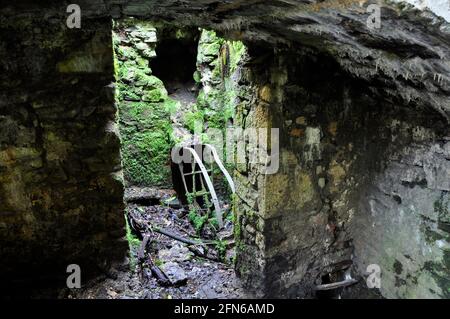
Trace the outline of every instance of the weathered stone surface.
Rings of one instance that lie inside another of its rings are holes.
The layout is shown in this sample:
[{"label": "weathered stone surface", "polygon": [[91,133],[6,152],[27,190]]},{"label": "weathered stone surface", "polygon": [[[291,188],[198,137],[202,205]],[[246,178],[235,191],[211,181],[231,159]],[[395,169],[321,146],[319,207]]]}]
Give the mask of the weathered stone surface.
[{"label": "weathered stone surface", "polygon": [[[405,101],[413,101],[422,107],[431,107],[443,113],[449,120],[449,110],[445,103],[445,96],[449,93],[448,78],[449,28],[447,22],[426,10],[420,11],[408,5],[381,1],[381,29],[369,29],[367,22],[370,14],[367,10],[368,5],[377,1],[347,1],[343,2],[327,1],[320,3],[308,0],[300,1],[288,0],[254,1],[250,3],[243,1],[216,1],[214,6],[211,1],[191,0],[180,3],[174,0],[151,2],[140,0],[121,1],[120,9],[122,16],[137,16],[170,21],[181,26],[188,25],[206,27],[222,31],[230,37],[238,38],[249,42],[284,43],[297,43],[315,48],[328,53],[335,57],[344,70],[367,81],[381,82],[385,85],[374,88],[379,93],[392,96],[396,94]],[[88,0],[78,2],[83,9],[83,17],[108,17],[113,8],[119,10],[112,1],[106,0],[99,3]],[[41,8],[29,1],[24,1],[19,4],[29,12],[38,12]],[[60,11],[53,9],[54,16],[65,17],[65,6],[61,4]],[[1,12],[14,12],[14,7],[4,3]],[[419,88],[426,87],[426,93]]]},{"label": "weathered stone surface", "polygon": [[[433,203],[446,194],[448,177],[448,162],[445,154],[448,129],[445,118],[439,113],[420,112],[401,117],[402,104],[375,99],[368,88],[355,90],[355,81],[325,56],[310,59],[301,50],[287,51],[274,61],[261,61],[266,68],[272,64],[284,70],[271,70],[276,74],[288,73],[288,82],[283,84],[282,103],[272,102],[267,117],[271,126],[281,128],[280,170],[277,174],[263,176],[254,191],[259,200],[256,212],[248,204],[252,205],[249,188],[250,181],[237,174],[237,189],[247,189],[238,193],[238,235],[242,243],[238,247],[237,270],[248,287],[256,287],[255,294],[268,295],[311,296],[312,287],[327,273],[335,274],[352,266],[355,276],[362,276],[368,264],[378,263],[388,283],[380,290],[385,297],[445,297],[447,282],[439,279],[447,272],[445,231],[436,231],[438,223]],[[265,87],[267,81],[258,67],[253,65],[254,81]],[[403,264],[406,257],[398,256],[402,252],[410,258],[401,275],[395,273],[399,263]],[[249,113],[258,112],[258,102],[253,102]],[[277,90],[276,81],[272,81],[272,89]],[[444,199],[444,214],[449,205]],[[305,133],[291,134],[294,129]],[[242,121],[253,126],[255,121]],[[258,171],[258,166],[249,166],[254,170]],[[308,51],[308,55],[321,53]],[[435,239],[427,242],[432,234]],[[252,228],[259,229],[254,235]],[[435,119],[431,125],[430,118]]]},{"label": "weathered stone surface", "polygon": [[170,197],[175,195],[174,191],[169,189],[165,190],[157,188],[147,187],[137,187],[134,186],[125,188],[124,198],[125,202],[134,203],[140,203],[138,202],[147,203],[152,203],[153,205],[162,203],[166,200],[170,199]]},{"label": "weathered stone surface", "polygon": [[177,286],[183,285],[187,282],[188,278],[184,270],[175,262],[166,262],[161,266],[161,270],[165,273],[169,280],[172,285]]},{"label": "weathered stone surface", "polygon": [[[372,263],[380,265],[383,272],[381,291],[387,298],[448,298],[449,283],[447,274],[450,269],[448,263],[449,235],[447,226],[450,207],[446,184],[437,189],[434,174],[427,174],[427,158],[434,158],[437,163],[441,155],[435,152],[441,148],[431,141],[425,144],[409,145],[402,153],[394,152],[386,169],[377,175],[367,192],[367,197],[360,199],[361,214],[355,216],[355,238],[355,251],[357,264],[363,269]],[[449,177],[446,166],[434,171]]]},{"label": "weathered stone surface", "polygon": [[36,19],[27,16],[8,18],[2,13],[0,30],[2,41],[0,52],[2,58],[0,64],[0,177],[0,270],[3,283],[7,286],[12,282],[26,282],[30,279],[43,278],[66,278],[66,266],[73,263],[81,265],[84,279],[115,262],[123,262],[128,245],[121,239],[124,235],[123,200],[123,185],[119,152],[120,141],[114,128],[115,114],[114,100],[110,90],[113,77],[111,21],[100,19],[93,21],[86,19],[82,30],[70,32],[58,22],[51,19]]},{"label": "weathered stone surface", "polygon": [[177,244],[176,245],[172,247],[169,249],[164,249],[159,251],[158,253],[158,257],[161,261],[166,263],[171,261],[178,262],[182,262],[191,259],[193,256],[193,254],[186,246]]}]

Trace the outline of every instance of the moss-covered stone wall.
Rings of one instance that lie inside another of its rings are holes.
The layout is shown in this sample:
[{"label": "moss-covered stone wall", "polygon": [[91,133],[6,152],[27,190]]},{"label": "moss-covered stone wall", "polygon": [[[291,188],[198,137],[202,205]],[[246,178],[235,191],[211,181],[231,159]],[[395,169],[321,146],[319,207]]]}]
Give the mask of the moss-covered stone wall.
[{"label": "moss-covered stone wall", "polygon": [[208,128],[213,128],[224,129],[228,126],[232,126],[236,108],[238,103],[239,85],[238,81],[239,77],[240,66],[246,54],[246,49],[243,43],[239,41],[228,41],[220,37],[213,31],[203,30],[200,39],[198,49],[197,66],[198,70],[194,78],[202,85],[197,102],[198,112],[202,114],[197,117],[205,119]]},{"label": "moss-covered stone wall", "polygon": [[156,57],[157,33],[156,28],[150,23],[132,20],[117,21],[114,32],[114,39],[116,59],[117,95],[119,110],[119,120],[122,143],[122,158],[126,183],[133,185],[170,187],[171,183],[170,160],[170,151],[173,145],[171,136],[173,127],[170,116],[177,106],[176,102],[168,97],[168,93],[162,81],[153,75],[149,65],[150,59]]},{"label": "moss-covered stone wall", "polygon": [[[226,40],[217,35],[215,31],[202,30],[198,45],[197,68],[194,79],[201,87],[193,110],[184,114],[185,126],[194,133],[196,123],[201,123],[201,130],[206,134],[200,135],[203,142],[212,144],[216,147],[226,168],[233,174],[235,166],[233,160],[227,153],[227,129],[235,128],[236,111],[239,107],[245,94],[245,86],[240,82],[242,67],[247,56],[247,49],[242,42]],[[221,172],[214,172],[215,187],[223,192],[223,196],[230,197],[230,192]],[[216,135],[207,133],[217,129],[221,131],[223,140],[215,139]]]},{"label": "moss-covered stone wall", "polygon": [[[45,6],[31,1],[1,3],[0,91],[0,273],[9,279],[12,271],[22,280],[28,275],[44,278],[46,273],[65,277],[65,265],[78,262],[84,270],[103,267],[124,257],[123,190],[114,98],[110,16],[131,15],[153,17],[194,25],[202,24],[226,30],[231,35],[242,36],[252,45],[251,60],[239,80],[245,83],[235,120],[240,127],[274,126],[282,130],[282,172],[270,177],[261,176],[259,167],[247,164],[237,167],[236,179],[238,190],[236,198],[238,249],[237,269],[247,286],[263,295],[306,296],[324,274],[347,268],[350,260],[361,277],[370,262],[382,266],[382,294],[388,297],[448,297],[449,251],[448,222],[449,194],[448,66],[442,56],[448,53],[445,22],[425,12],[386,6],[383,26],[397,26],[376,31],[363,28],[366,11],[351,7],[339,18],[331,11],[308,12],[308,20],[288,13],[301,8],[288,6],[274,10],[270,3],[249,7],[244,1],[234,8],[197,1],[190,12],[173,0],[162,11],[160,2],[97,3],[83,0],[83,29],[68,30],[64,23],[66,18],[65,5],[56,3]],[[130,102],[164,103],[165,93],[161,87],[144,101],[138,88],[129,93]],[[134,87],[148,86],[150,92],[158,86],[147,69],[142,65],[145,81]],[[143,40],[138,49],[143,57],[152,58],[151,46]],[[129,111],[139,115],[144,108],[133,106]],[[144,136],[133,144],[148,144],[149,138]],[[283,42],[290,47],[273,49]],[[318,50],[328,51],[330,56],[319,54]]]}]

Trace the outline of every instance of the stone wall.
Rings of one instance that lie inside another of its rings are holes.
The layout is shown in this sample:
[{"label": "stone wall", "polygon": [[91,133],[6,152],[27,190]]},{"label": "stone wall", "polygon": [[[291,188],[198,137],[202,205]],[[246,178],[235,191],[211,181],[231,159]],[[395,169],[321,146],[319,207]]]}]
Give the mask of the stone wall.
[{"label": "stone wall", "polygon": [[68,30],[62,19],[45,19],[41,14],[31,15],[23,14],[7,17],[0,15],[0,31],[2,39],[0,46],[0,188],[0,274],[10,280],[25,281],[30,278],[46,280],[46,274],[65,278],[67,264],[80,264],[83,275],[106,268],[115,261],[122,261],[127,249],[124,241],[123,190],[120,155],[120,143],[116,123],[116,109],[114,103],[114,79],[111,25],[110,19],[85,20],[81,30]]},{"label": "stone wall", "polygon": [[[250,47],[250,56],[264,56],[249,68],[249,79],[252,83],[253,92],[246,92],[248,102],[242,111],[241,120],[245,128],[280,128],[280,169],[274,174],[263,174],[264,165],[251,163],[241,166],[236,176],[238,198],[236,205],[238,216],[237,234],[240,240],[238,246],[237,271],[248,287],[259,296],[270,297],[314,297],[313,286],[320,283],[322,276],[349,268],[351,264],[351,245],[349,236],[343,229],[343,223],[347,216],[339,216],[338,208],[333,208],[333,198],[343,190],[337,187],[344,174],[334,159],[339,156],[335,145],[336,124],[343,107],[344,77],[336,78],[333,72],[338,70],[332,59],[313,51],[301,50],[275,50]],[[327,179],[332,180],[328,186]]]},{"label": "stone wall", "polygon": [[[125,180],[130,185],[169,187],[172,185],[172,174],[170,170],[170,155],[172,146],[176,143],[190,144],[194,141],[214,144],[226,160],[225,145],[222,140],[216,141],[213,136],[208,135],[208,129],[219,129],[225,134],[226,127],[232,127],[237,98],[238,85],[236,79],[239,75],[239,64],[246,50],[241,42],[226,40],[217,36],[214,31],[174,28],[169,25],[147,22],[133,19],[117,20],[114,33],[115,37],[116,63],[118,86],[117,94]],[[187,65],[187,75],[177,62],[186,59],[187,52],[179,51],[182,43],[196,48],[195,53],[194,69],[191,73]],[[216,186],[220,189],[224,188],[223,177],[216,173]],[[156,76],[152,69],[153,64],[165,79],[165,84]],[[157,54],[157,50],[168,55],[164,57]],[[172,48],[161,48],[165,45],[172,45]]]},{"label": "stone wall", "polygon": [[170,115],[177,110],[177,102],[170,98],[163,82],[153,74],[150,65],[150,60],[156,57],[157,31],[153,25],[147,22],[131,20],[117,20],[114,33],[115,43],[117,76],[118,84],[117,96],[119,108],[119,120],[122,143],[122,149],[125,181],[131,185],[170,187],[172,183],[170,167],[170,153],[173,142],[171,135],[173,130]]},{"label": "stone wall", "polygon": [[424,115],[411,118],[396,115],[384,118],[377,132],[389,142],[389,148],[377,160],[383,165],[383,169],[370,174],[371,180],[361,186],[362,194],[355,211],[355,217],[352,225],[355,247],[355,262],[363,272],[369,264],[379,264],[381,271],[381,291],[384,296],[390,298],[450,298],[450,284],[450,254],[450,198],[449,194],[450,182],[450,138],[448,129],[437,120],[431,121]]},{"label": "stone wall", "polygon": [[[240,83],[242,65],[246,57],[246,48],[241,41],[229,41],[217,35],[215,31],[202,30],[198,46],[196,81],[200,87],[194,112],[184,114],[186,119],[191,122],[197,121],[202,125],[201,129],[205,132],[200,138],[206,143],[214,145],[226,168],[231,173],[234,169],[233,157],[228,147],[226,136],[233,128],[240,127],[240,122],[237,126],[235,120],[238,113],[238,109],[242,99],[241,95],[245,89],[244,83]],[[217,166],[213,171],[213,180],[216,191],[222,194],[223,200],[229,201],[231,192],[222,173]],[[193,127],[190,123],[186,121],[186,126]]]},{"label": "stone wall", "polygon": [[246,95],[249,100],[238,116],[243,127],[280,127],[280,169],[277,174],[263,175],[261,166],[251,164],[243,165],[236,175],[237,199],[235,206],[238,217],[237,234],[239,241],[238,247],[237,270],[247,287],[260,296],[312,297],[314,286],[323,282],[325,277],[333,281],[342,280],[346,271],[365,286],[366,268],[368,264],[379,264],[382,273],[381,292],[384,297],[427,297],[444,298],[448,296],[448,216],[450,205],[448,198],[449,165],[448,156],[448,124],[440,114],[431,110],[411,114],[407,112],[405,102],[376,95],[370,83],[362,83],[341,70],[335,61],[327,55],[308,49],[279,49],[275,53],[250,46],[250,55],[267,56],[257,64],[251,62],[247,67],[252,90]]}]

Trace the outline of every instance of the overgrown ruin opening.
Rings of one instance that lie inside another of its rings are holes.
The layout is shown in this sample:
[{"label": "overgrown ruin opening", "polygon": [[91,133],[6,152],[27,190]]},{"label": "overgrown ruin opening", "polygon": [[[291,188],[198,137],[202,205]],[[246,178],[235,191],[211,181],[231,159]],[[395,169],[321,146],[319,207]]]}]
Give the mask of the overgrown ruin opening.
[{"label": "overgrown ruin opening", "polygon": [[[174,163],[172,148],[177,145],[194,148],[202,158],[206,143],[215,144],[208,132],[210,128],[218,130],[225,138],[227,126],[231,124],[238,103],[236,73],[244,53],[244,45],[224,40],[211,31],[190,28],[179,29],[163,24],[128,19],[115,22],[114,38],[116,57],[116,73],[118,77],[119,127],[122,137],[122,154],[126,189],[125,193],[128,240],[130,244],[130,258],[133,271],[141,276],[147,270],[160,269],[157,274],[177,272],[181,277],[195,264],[201,267],[202,263],[198,257],[207,258],[231,267],[234,261],[233,214],[231,207],[231,192],[224,175],[217,163],[198,162],[194,165]],[[160,229],[162,234],[151,244],[145,242],[147,226]],[[191,285],[200,279],[195,276],[188,281],[182,278],[166,278],[173,285]],[[151,264],[139,261],[138,251],[145,251],[151,260]],[[186,244],[190,241],[211,242],[197,247]],[[235,275],[230,267],[228,276],[218,280],[229,280]],[[220,140],[218,146],[220,152],[226,144],[226,140]],[[173,257],[174,252],[181,250],[185,251],[181,257]],[[232,163],[225,163],[231,173],[233,168]],[[164,278],[158,278],[159,284],[166,285]],[[143,219],[149,224],[145,227],[140,224]],[[170,254],[171,258],[167,259],[164,254]],[[204,281],[196,284],[210,284]],[[207,168],[202,170],[204,164]]]}]

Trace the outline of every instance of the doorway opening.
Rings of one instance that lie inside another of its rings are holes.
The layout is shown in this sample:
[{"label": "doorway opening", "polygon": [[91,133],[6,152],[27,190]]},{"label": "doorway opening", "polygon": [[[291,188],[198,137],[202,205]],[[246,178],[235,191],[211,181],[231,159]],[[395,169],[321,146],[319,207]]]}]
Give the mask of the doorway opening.
[{"label": "doorway opening", "polygon": [[163,81],[170,95],[180,90],[185,89],[195,91],[195,82],[193,76],[197,69],[196,66],[197,60],[198,42],[201,32],[197,29],[190,29],[182,31],[170,28],[161,30],[160,39],[155,49],[156,57],[149,62],[154,75]]},{"label": "doorway opening", "polygon": [[[217,36],[215,32],[193,28],[178,29],[171,26],[132,19],[115,21],[114,37],[115,63],[117,82],[117,99],[119,111],[119,125],[122,142],[122,162],[124,174],[127,229],[127,236],[130,246],[130,270],[111,283],[117,298],[125,293],[116,287],[125,284],[134,288],[126,292],[133,297],[156,298],[166,298],[170,295],[174,298],[239,298],[243,291],[234,275],[234,246],[233,213],[231,207],[231,193],[222,171],[208,164],[207,176],[195,173],[201,171],[199,164],[179,166],[173,161],[172,150],[177,145],[198,147],[211,142],[205,132],[209,127],[224,130],[233,123],[234,109],[238,103],[237,90],[230,90],[238,82],[232,79],[233,72],[237,72],[246,48],[241,44],[236,45]],[[224,66],[220,55],[227,46],[236,47],[233,71],[224,74]],[[195,185],[206,184],[206,179],[212,180],[218,206],[211,196],[211,188],[204,188],[204,194]],[[232,164],[226,163],[227,168],[232,175]],[[219,221],[216,207],[221,208]]]}]

